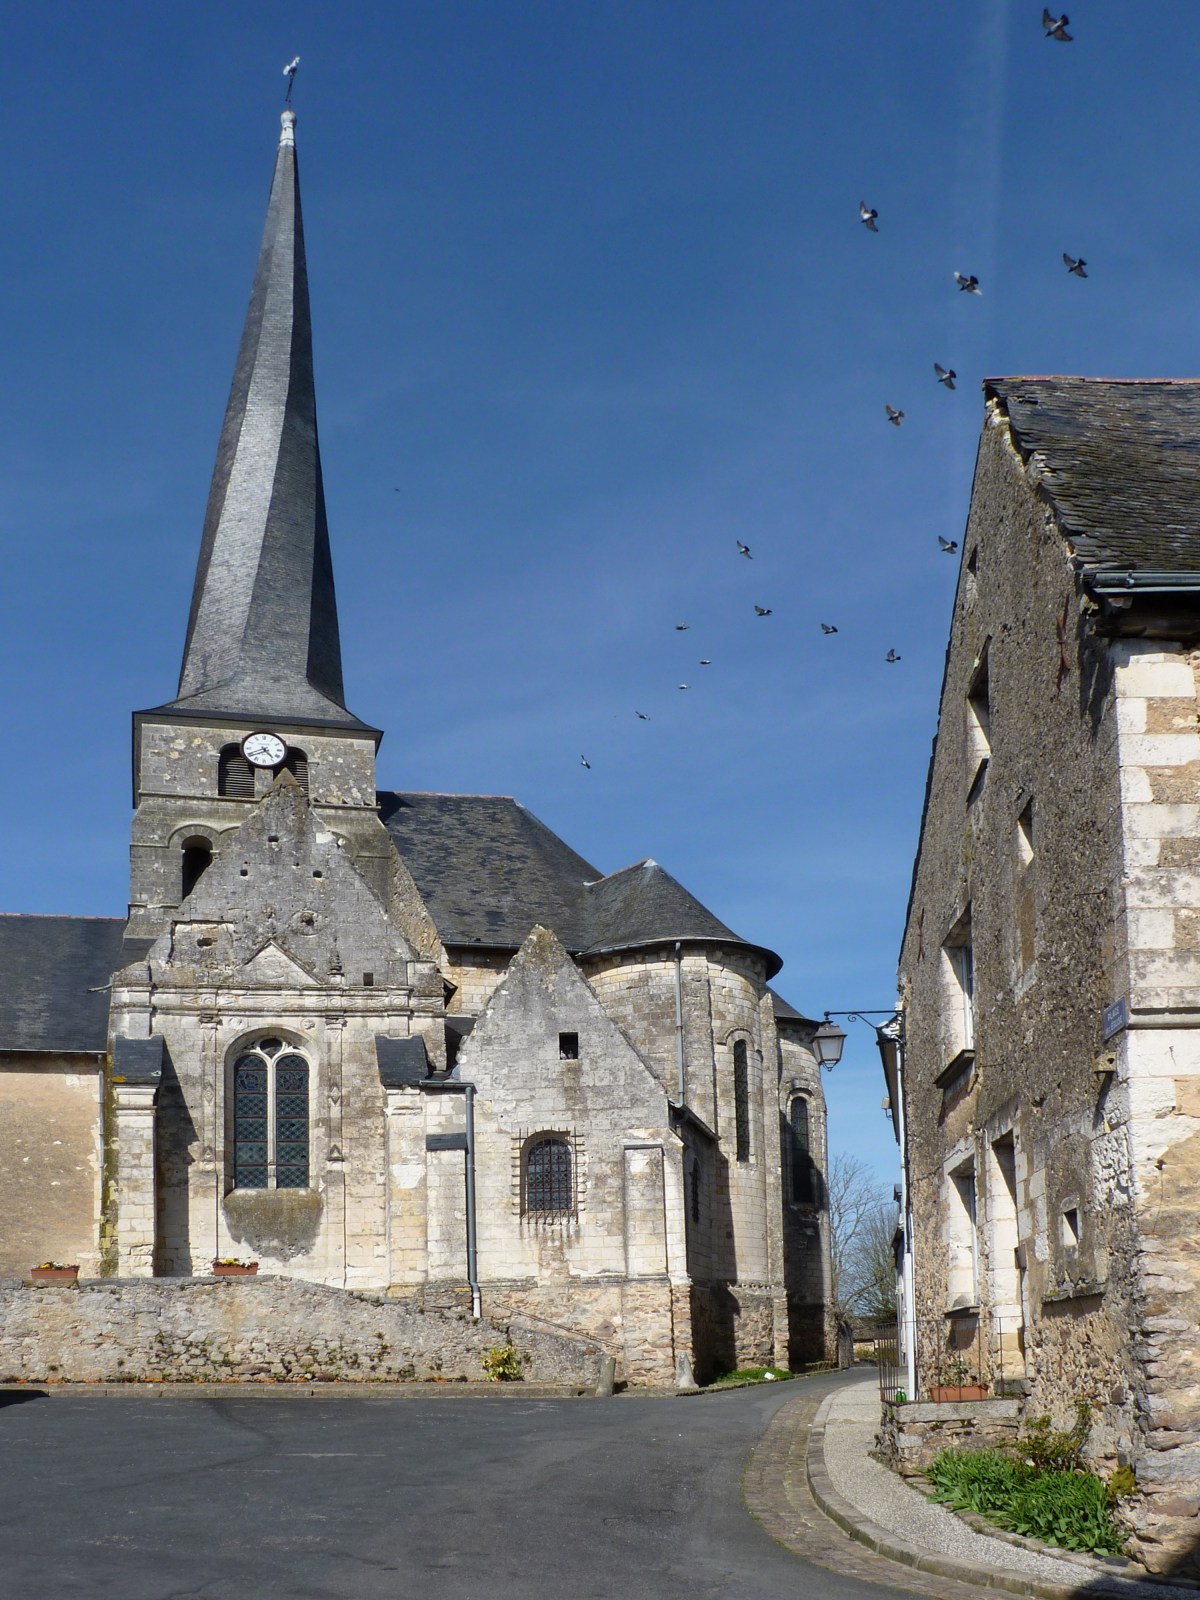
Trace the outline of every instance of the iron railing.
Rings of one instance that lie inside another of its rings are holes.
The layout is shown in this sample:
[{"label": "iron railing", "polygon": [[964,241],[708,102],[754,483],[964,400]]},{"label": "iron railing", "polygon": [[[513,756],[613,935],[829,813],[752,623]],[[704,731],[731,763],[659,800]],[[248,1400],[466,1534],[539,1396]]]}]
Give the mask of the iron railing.
[{"label": "iron railing", "polygon": [[961,1402],[1015,1393],[1026,1376],[1023,1318],[966,1308],[935,1318],[914,1319],[873,1330],[871,1336],[881,1399],[892,1404],[915,1400]]}]

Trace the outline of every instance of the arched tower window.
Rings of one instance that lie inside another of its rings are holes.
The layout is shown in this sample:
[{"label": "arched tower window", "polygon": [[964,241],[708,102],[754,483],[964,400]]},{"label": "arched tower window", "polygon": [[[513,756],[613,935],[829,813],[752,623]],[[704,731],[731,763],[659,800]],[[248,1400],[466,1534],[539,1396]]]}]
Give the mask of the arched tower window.
[{"label": "arched tower window", "polygon": [[751,1145],[750,1134],[749,1079],[747,1045],[745,1040],[740,1039],[735,1041],[732,1048],[733,1060],[733,1078],[736,1156],[738,1162],[749,1162]]},{"label": "arched tower window", "polygon": [[295,1189],[309,1186],[309,1093],[310,1069],[308,1061],[280,1038],[265,1035],[244,1046],[234,1061],[232,1078],[233,1166],[234,1187],[240,1189]]},{"label": "arched tower window", "polygon": [[237,743],[223,746],[218,759],[218,795],[233,798],[254,798],[254,770]]},{"label": "arched tower window", "polygon": [[794,1096],[789,1104],[788,1115],[790,1134],[790,1185],[792,1202],[799,1204],[814,1204],[817,1199],[814,1166],[811,1154],[809,1105],[803,1096]]},{"label": "arched tower window", "polygon": [[186,839],[182,847],[181,876],[181,898],[187,898],[212,862],[212,845],[208,839],[200,836]]},{"label": "arched tower window", "polygon": [[288,753],[283,762],[283,767],[293,775],[306,795],[309,791],[308,760],[305,752],[294,747],[289,749]]},{"label": "arched tower window", "polygon": [[527,1144],[525,1156],[523,1210],[525,1214],[535,1216],[560,1216],[570,1214],[574,1209],[571,1151],[569,1141],[561,1135],[537,1136]]}]

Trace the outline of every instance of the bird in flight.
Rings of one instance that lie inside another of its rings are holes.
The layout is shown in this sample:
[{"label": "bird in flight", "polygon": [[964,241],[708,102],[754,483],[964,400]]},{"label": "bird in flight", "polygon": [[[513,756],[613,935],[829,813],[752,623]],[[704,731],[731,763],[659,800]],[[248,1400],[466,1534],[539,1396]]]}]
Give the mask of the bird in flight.
[{"label": "bird in flight", "polygon": [[1080,278],[1087,278],[1086,261],[1082,258],[1073,258],[1063,251],[1063,261],[1069,272]]},{"label": "bird in flight", "polygon": [[933,366],[938,382],[951,390],[955,389],[956,372],[952,369],[945,369],[938,363],[934,361]]},{"label": "bird in flight", "polygon": [[289,80],[285,98],[285,104],[290,104],[295,78],[300,62],[300,56],[298,55],[283,68],[283,75]]},{"label": "bird in flight", "polygon": [[590,770],[592,766],[585,756],[581,755],[580,760],[581,764],[584,768]]},{"label": "bird in flight", "polygon": [[698,664],[702,666],[706,666],[711,664],[711,658],[701,658]]},{"label": "bird in flight", "polygon": [[823,634],[828,635],[836,634],[838,630],[837,626],[823,622],[820,624]]},{"label": "bird in flight", "polygon": [[900,655],[893,649],[890,648],[885,659],[889,663],[895,663],[900,661],[901,659]]},{"label": "bird in flight", "polygon": [[885,404],[885,408],[887,415],[887,420],[898,428],[906,415],[904,411],[894,408],[889,404]]},{"label": "bird in flight", "polygon": [[752,559],[750,548],[740,540],[736,540],[738,552],[743,556],[749,559]]},{"label": "bird in flight", "polygon": [[1069,20],[1068,14],[1064,13],[1055,19],[1048,10],[1044,7],[1042,23],[1046,37],[1054,39],[1060,42],[1071,42],[1073,38],[1066,30]]},{"label": "bird in flight", "polygon": [[866,201],[860,201],[859,212],[860,220],[869,231],[878,232],[876,224],[878,213],[876,209],[867,206]]},{"label": "bird in flight", "polygon": [[772,608],[765,608],[755,604],[754,608],[756,616],[761,617],[765,617],[773,615]]},{"label": "bird in flight", "polygon": [[647,721],[651,719],[647,714],[640,711],[636,711],[636,715],[638,719]]},{"label": "bird in flight", "polygon": [[675,624],[675,631],[687,631],[690,625],[686,622],[685,622]]},{"label": "bird in flight", "polygon": [[958,548],[958,541],[948,540],[939,535],[938,538],[939,547],[945,553],[955,553]]},{"label": "bird in flight", "polygon": [[978,295],[982,294],[977,276],[973,274],[966,276],[955,270],[954,276],[960,292],[967,292]]},{"label": "bird in flight", "polygon": [[686,683],[682,683],[678,685],[679,690],[688,690],[690,687],[690,685]]}]

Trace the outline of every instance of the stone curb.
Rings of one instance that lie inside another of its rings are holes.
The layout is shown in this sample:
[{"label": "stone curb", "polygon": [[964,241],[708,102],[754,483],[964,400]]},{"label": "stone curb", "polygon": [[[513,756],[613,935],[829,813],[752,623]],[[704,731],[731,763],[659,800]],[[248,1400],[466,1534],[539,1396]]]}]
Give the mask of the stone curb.
[{"label": "stone curb", "polygon": [[55,1399],[102,1398],[163,1399],[269,1399],[273,1400],[478,1398],[571,1399],[592,1397],[592,1391],[577,1385],[553,1385],[518,1382],[500,1383],[471,1383],[311,1382],[247,1383],[198,1382],[194,1383],[73,1383],[0,1385],[0,1407],[13,1396],[39,1395]]},{"label": "stone curb", "polygon": [[[826,1418],[837,1396],[836,1391],[822,1402],[810,1430],[806,1454],[806,1474],[809,1488],[818,1506],[846,1535],[881,1556],[918,1571],[982,1587],[1045,1600],[1077,1600],[1083,1582],[1066,1584],[1051,1583],[1019,1572],[997,1569],[982,1571],[974,1565],[951,1556],[926,1552],[876,1523],[842,1497],[834,1487],[825,1464],[824,1443]],[[1088,1596],[1107,1596],[1128,1600],[1134,1583],[1153,1582],[1151,1575],[1122,1581],[1099,1571],[1087,1586]]]}]

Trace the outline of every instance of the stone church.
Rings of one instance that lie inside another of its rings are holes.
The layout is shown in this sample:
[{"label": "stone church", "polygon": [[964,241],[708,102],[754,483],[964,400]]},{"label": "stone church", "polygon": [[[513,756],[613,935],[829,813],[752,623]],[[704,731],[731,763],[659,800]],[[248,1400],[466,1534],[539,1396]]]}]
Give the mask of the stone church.
[{"label": "stone church", "polygon": [[129,918],[0,916],[0,1216],[0,1273],[19,1279],[44,1258],[79,1263],[82,1278],[120,1287],[157,1279],[181,1294],[224,1258],[255,1259],[263,1278],[493,1321],[511,1318],[595,1343],[631,1381],[668,1381],[689,1363],[700,1378],[743,1363],[817,1360],[827,1353],[828,1226],[824,1209],[825,1109],[811,1042],[815,1026],[768,987],[781,963],[771,951],[736,935],[651,859],[606,875],[509,797],[377,791],[375,761],[382,733],[347,710],[320,461],[293,113],[284,112],[267,219],[208,501],[177,696],[136,716]]}]

